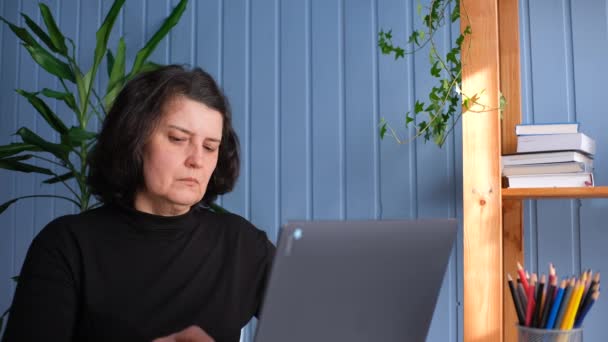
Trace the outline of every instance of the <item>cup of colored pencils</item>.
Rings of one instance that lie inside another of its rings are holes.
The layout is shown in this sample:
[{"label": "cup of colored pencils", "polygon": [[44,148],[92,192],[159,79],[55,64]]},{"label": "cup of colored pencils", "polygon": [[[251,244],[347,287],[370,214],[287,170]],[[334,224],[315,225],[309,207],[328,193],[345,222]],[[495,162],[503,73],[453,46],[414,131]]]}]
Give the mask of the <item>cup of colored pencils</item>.
[{"label": "cup of colored pencils", "polygon": [[518,263],[517,277],[515,281],[508,273],[508,284],[518,318],[518,334],[520,342],[546,341],[573,342],[582,341],[582,326],[585,318],[599,297],[600,279],[600,273],[594,273],[590,270],[586,271],[579,277],[566,278],[559,280],[554,266],[550,263],[548,278],[544,273],[540,277],[535,273],[530,274]]}]

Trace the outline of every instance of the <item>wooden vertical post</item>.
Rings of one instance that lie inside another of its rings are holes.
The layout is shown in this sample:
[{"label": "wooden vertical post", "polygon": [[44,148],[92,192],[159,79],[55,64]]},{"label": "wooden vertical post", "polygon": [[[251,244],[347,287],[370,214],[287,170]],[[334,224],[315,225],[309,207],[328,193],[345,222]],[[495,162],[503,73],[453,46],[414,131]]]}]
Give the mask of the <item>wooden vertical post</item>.
[{"label": "wooden vertical post", "polygon": [[463,182],[464,248],[464,341],[485,342],[499,342],[503,340],[503,300],[502,207],[500,173],[500,154],[501,150],[499,112],[499,46],[498,23],[498,0],[461,0],[461,32],[470,25],[472,32],[463,44],[462,59],[463,70],[462,81],[462,90],[465,97],[478,97],[477,102],[486,107],[475,105],[468,109],[463,107]]},{"label": "wooden vertical post", "polygon": [[[502,154],[516,153],[517,143],[517,138],[515,134],[515,126],[521,122],[521,90],[519,31],[518,0],[498,0],[499,24],[500,76],[500,86],[507,103],[502,114]],[[503,201],[503,263],[505,272],[514,274],[517,261],[523,262],[523,206],[521,200]],[[504,292],[503,298],[504,312],[504,342],[517,341],[517,332],[515,326],[517,318],[510,294],[507,288],[508,284],[505,280],[503,284]]]}]

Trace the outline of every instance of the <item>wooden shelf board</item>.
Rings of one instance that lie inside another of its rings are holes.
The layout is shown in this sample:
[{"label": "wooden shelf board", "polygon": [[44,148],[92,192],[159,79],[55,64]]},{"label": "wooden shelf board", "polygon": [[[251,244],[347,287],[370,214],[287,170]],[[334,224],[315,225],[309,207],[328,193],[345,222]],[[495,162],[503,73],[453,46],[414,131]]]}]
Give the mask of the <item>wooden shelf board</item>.
[{"label": "wooden shelf board", "polygon": [[502,199],[533,199],[546,198],[544,199],[559,198],[608,198],[608,186],[597,186],[593,187],[585,187],[563,188],[502,188]]}]

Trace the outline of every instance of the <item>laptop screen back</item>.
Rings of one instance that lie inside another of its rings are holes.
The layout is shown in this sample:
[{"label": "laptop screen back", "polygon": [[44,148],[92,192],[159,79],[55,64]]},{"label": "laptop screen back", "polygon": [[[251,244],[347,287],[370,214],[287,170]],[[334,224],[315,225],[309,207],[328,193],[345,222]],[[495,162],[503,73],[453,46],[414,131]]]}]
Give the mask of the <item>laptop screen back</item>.
[{"label": "laptop screen back", "polygon": [[455,220],[422,220],[418,221],[313,221],[291,222],[282,228],[256,335],[256,342],[343,341],[424,341],[427,335],[445,272],[456,236],[457,224]]}]

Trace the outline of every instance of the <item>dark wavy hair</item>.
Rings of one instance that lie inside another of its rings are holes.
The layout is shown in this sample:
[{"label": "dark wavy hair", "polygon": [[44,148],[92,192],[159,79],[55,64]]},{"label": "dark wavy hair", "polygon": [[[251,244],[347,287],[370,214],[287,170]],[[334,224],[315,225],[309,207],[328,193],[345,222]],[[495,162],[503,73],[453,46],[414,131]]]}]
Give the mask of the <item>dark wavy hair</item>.
[{"label": "dark wavy hair", "polygon": [[89,157],[89,172],[87,181],[92,193],[100,201],[108,204],[112,203],[132,207],[136,191],[144,185],[143,172],[143,149],[153,131],[161,119],[166,104],[179,97],[184,97],[201,103],[221,113],[223,120],[223,129],[217,165],[210,179],[201,204],[208,205],[216,199],[219,194],[224,194],[232,190],[238,178],[240,166],[238,138],[232,126],[231,114],[229,102],[212,77],[206,72],[199,68],[188,70],[178,65],[169,65],[150,72],[143,73],[128,82],[118,95],[105,119],[95,147]]}]

